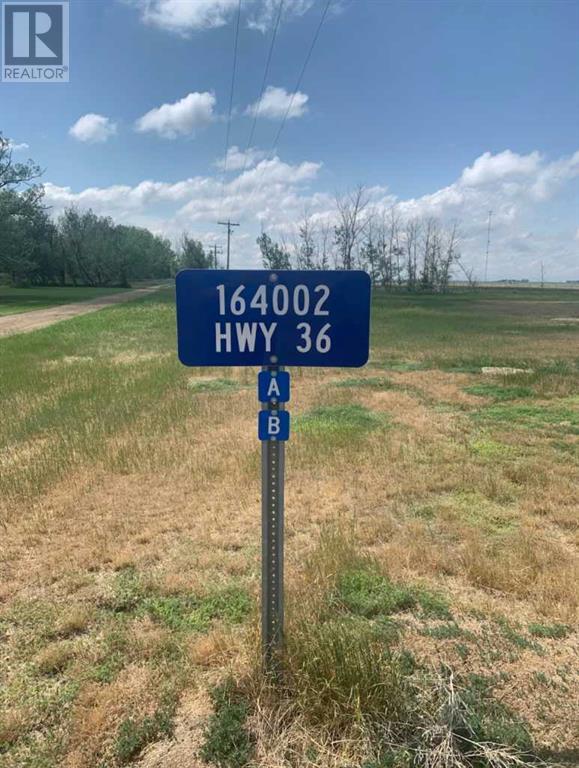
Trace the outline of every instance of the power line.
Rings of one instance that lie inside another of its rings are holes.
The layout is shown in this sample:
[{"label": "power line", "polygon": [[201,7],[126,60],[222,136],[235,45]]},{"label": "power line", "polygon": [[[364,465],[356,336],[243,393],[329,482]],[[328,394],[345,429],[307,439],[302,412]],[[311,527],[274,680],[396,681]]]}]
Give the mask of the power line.
[{"label": "power line", "polygon": [[273,143],[272,150],[272,154],[276,150],[280,137],[286,122],[291,111],[296,94],[299,90],[309,62],[324,22],[332,0],[327,0],[321,17],[313,38],[305,60],[289,103]]},{"label": "power line", "polygon": [[264,171],[265,162],[271,162],[275,153],[284,127],[293,106],[296,93],[298,92],[305,74],[306,70],[326,17],[332,0],[327,0],[324,9],[314,34],[303,65],[299,74],[297,81],[281,123],[277,132],[267,159],[261,166],[261,171],[256,184],[245,204],[247,206],[255,194]]},{"label": "power line", "polygon": [[273,31],[263,76],[259,97],[256,103],[250,132],[246,147],[245,154],[244,163],[241,175],[247,170],[248,155],[247,154],[252,142],[254,135],[257,121],[261,107],[261,104],[267,81],[275,42],[284,4],[284,0],[280,0],[276,19]]},{"label": "power line", "polygon": [[220,205],[220,213],[223,202],[228,156],[230,136],[232,110],[233,106],[233,99],[235,84],[237,64],[237,58],[241,5],[242,0],[238,0],[238,7],[234,35],[233,58],[231,83],[226,133],[225,150],[223,165],[222,187]]},{"label": "power line", "polygon": [[232,227],[240,226],[240,224],[232,222],[228,219],[227,221],[218,221],[217,223],[220,225],[227,226],[227,254],[226,269],[229,270],[230,266],[230,242],[232,230]]}]

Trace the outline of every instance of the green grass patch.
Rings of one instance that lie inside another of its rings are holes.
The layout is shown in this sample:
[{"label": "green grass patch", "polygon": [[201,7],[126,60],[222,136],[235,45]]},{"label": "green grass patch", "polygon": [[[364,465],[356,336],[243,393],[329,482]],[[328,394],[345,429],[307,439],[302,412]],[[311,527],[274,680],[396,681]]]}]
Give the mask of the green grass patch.
[{"label": "green grass patch", "polygon": [[421,630],[421,634],[438,640],[446,640],[462,638],[473,639],[474,637],[471,633],[463,629],[455,622],[450,622],[446,623],[442,623],[434,626],[427,627]]},{"label": "green grass patch", "polygon": [[0,286],[0,316],[21,313],[40,309],[44,309],[59,305],[84,301],[129,290],[125,288],[112,288],[76,287],[71,286],[63,287],[45,287],[19,288],[4,286]]},{"label": "green grass patch", "polygon": [[534,637],[550,639],[562,639],[568,636],[571,632],[571,628],[566,625],[558,623],[550,625],[537,623],[533,623],[528,626],[529,633]]},{"label": "green grass patch", "polygon": [[321,406],[295,419],[295,432],[309,437],[326,439],[332,442],[349,441],[353,439],[362,437],[374,430],[385,427],[389,424],[386,414],[378,414],[359,404],[346,404],[342,405]]},{"label": "green grass patch", "polygon": [[516,525],[516,517],[502,506],[491,501],[482,494],[475,491],[455,491],[448,498],[460,520],[468,523],[475,527],[484,528],[489,533],[500,533],[512,528]]},{"label": "green grass patch", "polygon": [[252,611],[252,602],[246,591],[237,587],[230,587],[223,590],[200,598],[192,596],[167,596],[146,598],[141,609],[155,620],[173,630],[205,632],[209,629],[213,621],[219,620],[229,624],[238,624],[243,622]]},{"label": "green grass patch", "polygon": [[342,388],[362,389],[365,388],[377,390],[388,390],[397,389],[398,387],[394,382],[384,377],[359,377],[357,378],[349,378],[336,382],[335,386]]},{"label": "green grass patch", "polygon": [[406,654],[391,652],[379,627],[370,622],[357,620],[350,617],[340,617],[322,622],[303,620],[293,624],[288,634],[284,671],[285,689],[283,693],[287,700],[291,700],[308,721],[315,725],[321,725],[335,736],[341,737],[357,723],[368,721],[398,723],[405,720],[413,700],[413,692],[409,678],[414,668]]},{"label": "green grass patch", "polygon": [[466,706],[466,723],[473,738],[480,742],[491,742],[495,744],[504,745],[528,754],[533,751],[533,743],[526,723],[515,715],[509,708],[492,695],[495,681],[481,675],[471,674],[460,696]]},{"label": "green grass patch", "polygon": [[533,389],[523,386],[502,386],[497,384],[482,383],[463,388],[465,392],[473,395],[492,398],[496,401],[505,401],[526,398],[531,398],[535,396]]},{"label": "green grass patch", "polygon": [[528,638],[520,632],[518,627],[512,624],[509,620],[504,617],[496,617],[495,621],[499,627],[504,638],[512,645],[522,650],[532,650],[541,653],[542,649],[540,645],[534,641]]},{"label": "green grass patch", "polygon": [[115,754],[119,764],[123,765],[133,761],[147,745],[155,742],[164,737],[172,736],[174,725],[173,721],[176,707],[176,700],[171,696],[161,703],[153,715],[142,719],[127,718],[120,724],[117,734],[115,746]]},{"label": "green grass patch", "polygon": [[409,610],[420,610],[424,616],[450,617],[448,605],[443,597],[421,587],[396,584],[371,567],[346,571],[339,579],[334,599],[341,608],[353,614],[371,619]]},{"label": "green grass patch", "polygon": [[556,404],[496,404],[483,409],[473,414],[473,418],[482,422],[533,429],[555,430],[559,433],[564,432],[574,434],[579,434],[579,408],[575,407],[575,398],[567,398]]},{"label": "green grass patch", "polygon": [[219,620],[229,624],[240,624],[251,614],[253,603],[247,591],[238,586],[231,586],[211,592],[203,596],[188,594],[162,595],[156,594],[154,584],[146,584],[135,570],[130,569],[117,576],[113,589],[113,595],[105,601],[105,607],[117,613],[129,613],[133,615],[147,615],[157,622],[174,631],[204,632],[209,629],[213,621]]},{"label": "green grass patch", "polygon": [[229,379],[212,379],[200,380],[190,379],[187,385],[188,389],[194,393],[202,393],[206,392],[217,393],[223,393],[235,391],[240,388],[240,384],[236,381]]},{"label": "green grass patch", "polygon": [[506,458],[514,455],[515,451],[513,447],[489,438],[480,438],[470,443],[470,450],[476,455],[484,459],[492,459],[490,460]]},{"label": "green grass patch", "polygon": [[201,753],[203,760],[220,768],[241,768],[247,764],[251,756],[252,750],[252,742],[246,727],[246,722],[249,712],[249,707],[233,681],[229,679],[213,690],[211,695],[214,711],[209,720]]}]

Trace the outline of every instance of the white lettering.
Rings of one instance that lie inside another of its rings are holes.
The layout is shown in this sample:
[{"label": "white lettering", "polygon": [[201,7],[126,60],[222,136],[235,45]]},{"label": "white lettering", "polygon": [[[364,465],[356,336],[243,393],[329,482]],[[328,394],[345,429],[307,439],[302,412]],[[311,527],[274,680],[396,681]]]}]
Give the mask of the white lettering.
[{"label": "white lettering", "polygon": [[222,353],[222,341],[225,341],[225,352],[231,352],[231,323],[224,323],[224,330],[221,330],[222,323],[215,323],[215,339],[216,353]]},{"label": "white lettering", "polygon": [[267,392],[267,396],[270,397],[274,396],[278,399],[281,394],[278,383],[276,378],[271,378],[269,385],[268,391]]},{"label": "white lettering", "polygon": [[280,432],[280,418],[277,416],[270,415],[268,421],[268,434],[272,436],[277,436]]},{"label": "white lettering", "polygon": [[265,341],[265,352],[272,352],[271,346],[271,342],[273,334],[277,326],[277,322],[272,323],[268,328],[265,323],[260,322],[259,325],[264,337]]},{"label": "white lettering", "polygon": [[238,344],[240,352],[248,351],[251,352],[255,351],[256,336],[257,330],[257,323],[236,323],[236,331]]}]

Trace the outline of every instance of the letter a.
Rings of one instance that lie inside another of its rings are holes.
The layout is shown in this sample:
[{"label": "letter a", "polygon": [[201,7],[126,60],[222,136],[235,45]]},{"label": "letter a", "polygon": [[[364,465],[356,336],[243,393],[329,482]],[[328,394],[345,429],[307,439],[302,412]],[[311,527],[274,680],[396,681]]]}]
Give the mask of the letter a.
[{"label": "letter a", "polygon": [[277,379],[272,377],[269,384],[267,395],[269,397],[276,396],[274,397],[279,398],[281,394],[277,380]]}]

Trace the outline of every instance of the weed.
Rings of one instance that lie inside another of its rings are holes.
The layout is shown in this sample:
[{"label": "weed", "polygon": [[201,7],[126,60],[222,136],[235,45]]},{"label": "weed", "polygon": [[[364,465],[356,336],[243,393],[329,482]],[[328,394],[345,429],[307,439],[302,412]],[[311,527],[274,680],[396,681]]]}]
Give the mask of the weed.
[{"label": "weed", "polygon": [[246,618],[252,608],[252,603],[246,591],[238,587],[230,587],[210,593],[201,597],[189,594],[169,595],[154,595],[154,584],[147,585],[134,570],[128,569],[117,576],[112,597],[105,602],[105,606],[117,612],[126,612],[148,615],[156,621],[173,630],[194,631],[206,631],[213,620],[219,619],[231,624],[238,624]]},{"label": "weed", "polygon": [[489,742],[510,747],[525,753],[530,753],[534,747],[526,724],[518,718],[502,703],[492,696],[494,681],[484,676],[471,674],[461,694],[468,711],[468,727],[475,739],[479,742]]},{"label": "weed", "polygon": [[144,600],[141,608],[153,618],[171,629],[203,632],[208,630],[212,621],[219,619],[231,624],[241,623],[249,614],[252,607],[252,603],[246,591],[236,587],[231,587],[224,590],[199,598],[191,596],[169,596],[151,597]]},{"label": "weed", "polygon": [[523,635],[504,617],[496,617],[495,621],[499,626],[504,637],[513,645],[521,649],[527,649],[541,652],[541,646],[535,642],[528,639]]},{"label": "weed", "polygon": [[104,601],[105,606],[116,612],[128,612],[134,610],[142,601],[146,597],[147,589],[138,573],[133,568],[129,568],[120,572],[116,577],[113,586],[113,595]]},{"label": "weed", "polygon": [[569,626],[562,624],[555,624],[549,625],[537,623],[533,623],[528,626],[529,632],[532,636],[551,639],[561,639],[566,637],[570,634],[571,630]]},{"label": "weed", "polygon": [[67,642],[58,642],[48,646],[38,653],[36,657],[36,667],[41,674],[46,675],[55,675],[63,671],[68,665],[74,654],[71,644]]},{"label": "weed", "polygon": [[285,661],[286,690],[285,696],[296,703],[299,709],[310,722],[324,725],[337,735],[342,735],[366,719],[396,722],[404,721],[412,700],[412,691],[408,676],[410,665],[408,659],[390,651],[378,627],[369,622],[353,617],[342,617],[319,623],[303,620],[294,623],[288,637],[288,646]]},{"label": "weed", "polygon": [[393,583],[371,566],[343,573],[339,580],[336,599],[342,608],[354,614],[370,618],[389,615],[396,612],[420,608],[425,615],[434,616],[449,616],[448,605],[441,596],[420,587],[412,587]]},{"label": "weed", "polygon": [[165,736],[171,736],[173,732],[173,721],[176,705],[176,701],[171,697],[167,697],[160,705],[154,714],[139,720],[132,718],[125,719],[119,727],[116,738],[115,753],[118,761],[121,765],[131,762],[147,745],[156,741]]},{"label": "weed", "polygon": [[201,754],[204,760],[222,768],[241,768],[248,763],[252,751],[252,743],[246,727],[246,722],[249,710],[248,705],[241,695],[234,682],[229,679],[213,690],[212,697],[214,712],[209,721]]},{"label": "weed", "polygon": [[443,623],[432,627],[428,627],[422,630],[421,634],[440,640],[455,639],[469,635],[454,622],[451,623]]},{"label": "weed", "polygon": [[468,646],[463,643],[458,643],[455,645],[455,649],[460,658],[464,661],[466,661],[470,654],[470,650]]}]

